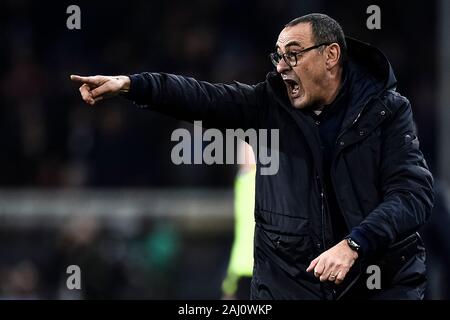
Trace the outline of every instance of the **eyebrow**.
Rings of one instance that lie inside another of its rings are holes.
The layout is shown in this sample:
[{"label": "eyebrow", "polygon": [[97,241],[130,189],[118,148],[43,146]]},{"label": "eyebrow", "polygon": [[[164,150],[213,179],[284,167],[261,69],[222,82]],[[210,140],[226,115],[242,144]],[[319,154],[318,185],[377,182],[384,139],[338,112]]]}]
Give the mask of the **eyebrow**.
[{"label": "eyebrow", "polygon": [[[293,41],[289,41],[284,47],[298,46],[302,47],[302,45],[299,41],[291,40]],[[280,48],[278,44],[276,44],[276,47],[277,49]]]}]

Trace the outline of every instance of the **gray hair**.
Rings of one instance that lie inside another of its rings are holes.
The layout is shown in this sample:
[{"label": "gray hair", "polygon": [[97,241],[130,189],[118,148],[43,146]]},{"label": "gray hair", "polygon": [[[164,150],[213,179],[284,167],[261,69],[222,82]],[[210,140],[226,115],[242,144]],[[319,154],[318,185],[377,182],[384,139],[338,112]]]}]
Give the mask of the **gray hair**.
[{"label": "gray hair", "polygon": [[322,43],[337,43],[340,47],[341,51],[341,55],[339,60],[341,64],[345,61],[347,54],[347,47],[343,30],[339,23],[335,20],[327,15],[318,13],[313,13],[296,18],[284,26],[287,27],[292,27],[298,24],[303,23],[309,23],[311,26],[313,37],[316,45]]}]

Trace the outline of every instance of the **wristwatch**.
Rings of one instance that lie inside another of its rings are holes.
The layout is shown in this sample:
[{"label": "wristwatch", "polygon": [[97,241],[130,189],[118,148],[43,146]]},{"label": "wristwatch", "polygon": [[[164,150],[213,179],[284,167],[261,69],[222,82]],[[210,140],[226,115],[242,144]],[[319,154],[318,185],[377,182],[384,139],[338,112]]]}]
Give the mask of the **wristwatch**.
[{"label": "wristwatch", "polygon": [[360,248],[360,245],[350,237],[346,237],[347,243],[351,249],[357,252],[359,252]]}]

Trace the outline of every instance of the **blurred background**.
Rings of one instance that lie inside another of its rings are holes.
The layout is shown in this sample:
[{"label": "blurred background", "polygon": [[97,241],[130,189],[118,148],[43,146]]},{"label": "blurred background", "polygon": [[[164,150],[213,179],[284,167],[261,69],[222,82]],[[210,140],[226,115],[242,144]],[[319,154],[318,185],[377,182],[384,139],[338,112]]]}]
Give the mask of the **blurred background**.
[{"label": "blurred background", "polygon": [[[429,251],[429,299],[450,299],[450,220],[447,184],[450,180],[450,38],[450,6],[446,0],[411,1],[370,1],[280,0],[240,1],[236,0],[152,1],[58,1],[2,0],[0,4],[0,299],[47,299],[133,298],[154,299],[217,299],[222,297],[221,284],[226,274],[233,236],[233,183],[238,169],[231,165],[173,165],[170,158],[172,131],[180,126],[192,131],[192,125],[138,108],[122,98],[107,101],[93,108],[85,106],[79,97],[78,86],[69,80],[69,75],[128,74],[149,71],[175,73],[213,82],[261,82],[272,68],[268,57],[284,24],[298,16],[314,12],[326,13],[341,23],[346,34],[378,46],[389,58],[398,79],[398,91],[411,101],[417,124],[422,150],[437,180],[438,198],[432,220],[422,231]],[[80,266],[82,273],[82,290],[68,290],[66,268],[74,264]],[[366,7],[376,3],[381,9],[381,30],[368,30]],[[81,8],[81,30],[68,30],[66,9],[73,3]]]}]

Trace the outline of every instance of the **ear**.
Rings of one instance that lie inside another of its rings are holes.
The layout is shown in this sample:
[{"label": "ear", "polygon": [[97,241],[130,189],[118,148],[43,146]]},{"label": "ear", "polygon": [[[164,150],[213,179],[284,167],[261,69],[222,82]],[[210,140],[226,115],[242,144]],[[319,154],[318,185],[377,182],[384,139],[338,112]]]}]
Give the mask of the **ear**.
[{"label": "ear", "polygon": [[334,66],[338,64],[341,53],[341,51],[340,46],[336,43],[332,43],[326,48],[325,52],[326,58],[326,62],[327,70],[331,70]]}]

